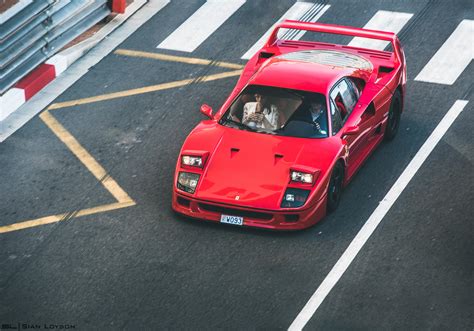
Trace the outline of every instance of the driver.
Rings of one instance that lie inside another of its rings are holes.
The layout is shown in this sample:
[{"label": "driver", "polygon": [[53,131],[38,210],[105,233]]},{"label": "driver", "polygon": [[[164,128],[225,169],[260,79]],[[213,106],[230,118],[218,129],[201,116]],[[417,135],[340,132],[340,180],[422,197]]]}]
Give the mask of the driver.
[{"label": "driver", "polygon": [[321,127],[321,122],[322,124],[324,114],[323,107],[322,103],[314,101],[312,103],[311,101],[309,108],[309,112],[311,117],[311,121],[316,128],[320,133],[326,133]]},{"label": "driver", "polygon": [[250,127],[261,128],[271,130],[276,130],[278,127],[279,119],[279,113],[277,108],[275,105],[267,103],[267,99],[262,95],[257,93],[254,95],[256,102],[248,102],[244,104],[243,110],[243,114],[242,123]]},{"label": "driver", "polygon": [[312,100],[306,103],[306,107],[303,108],[295,114],[294,120],[298,120],[313,124],[314,128],[318,131],[318,133],[323,135],[327,134],[326,127],[325,108],[323,100]]}]

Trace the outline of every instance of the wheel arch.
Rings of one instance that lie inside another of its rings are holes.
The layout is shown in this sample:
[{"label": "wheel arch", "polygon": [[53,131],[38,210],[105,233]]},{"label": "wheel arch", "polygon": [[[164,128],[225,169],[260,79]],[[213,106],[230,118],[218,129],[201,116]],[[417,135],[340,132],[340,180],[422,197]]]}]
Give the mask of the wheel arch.
[{"label": "wheel arch", "polygon": [[342,156],[341,155],[335,163],[333,168],[339,163],[342,165],[343,173],[344,182],[343,180],[344,186],[347,184],[348,180],[346,176],[347,176],[347,172],[346,170],[348,166],[347,161],[348,163],[347,159]]},{"label": "wheel arch", "polygon": [[399,84],[396,89],[395,91],[399,93],[401,100],[401,112],[403,113],[405,106],[404,88],[403,88],[402,84]]}]

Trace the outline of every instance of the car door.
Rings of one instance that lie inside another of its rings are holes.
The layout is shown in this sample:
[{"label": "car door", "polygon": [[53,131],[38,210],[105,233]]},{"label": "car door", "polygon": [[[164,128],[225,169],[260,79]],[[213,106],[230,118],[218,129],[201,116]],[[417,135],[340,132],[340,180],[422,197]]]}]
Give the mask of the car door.
[{"label": "car door", "polygon": [[[350,78],[344,78],[335,85],[330,94],[330,102],[333,130],[334,134],[341,129],[347,126],[351,126],[355,125],[359,126],[359,133],[340,137],[346,141],[348,150],[348,176],[350,177],[362,161],[364,154],[369,142],[369,139],[376,123],[374,107],[369,107],[361,114],[359,110],[352,116],[350,123],[348,120],[355,108],[362,107],[362,105],[357,104],[360,95],[360,91],[356,89],[356,84],[350,81]],[[352,118],[356,116],[359,118]]]}]

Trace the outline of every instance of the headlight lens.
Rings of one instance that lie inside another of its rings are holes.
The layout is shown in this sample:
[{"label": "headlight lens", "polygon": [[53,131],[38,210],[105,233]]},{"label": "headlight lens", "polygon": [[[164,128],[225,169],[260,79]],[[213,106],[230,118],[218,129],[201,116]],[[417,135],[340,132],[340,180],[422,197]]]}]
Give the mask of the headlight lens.
[{"label": "headlight lens", "polygon": [[313,182],[314,177],[313,174],[306,173],[298,171],[291,171],[291,180],[295,182],[300,182],[305,183],[312,184]]},{"label": "headlight lens", "polygon": [[310,192],[309,190],[305,190],[294,188],[287,188],[287,189],[283,198],[281,205],[282,208],[295,208],[300,207],[304,205],[308,197]]},{"label": "headlight lens", "polygon": [[181,160],[182,164],[183,165],[197,167],[202,168],[203,163],[202,161],[202,157],[200,156],[194,156],[184,155]]},{"label": "headlight lens", "polygon": [[201,175],[193,173],[185,172],[180,172],[178,177],[177,188],[188,193],[194,193],[198,183],[200,176]]}]

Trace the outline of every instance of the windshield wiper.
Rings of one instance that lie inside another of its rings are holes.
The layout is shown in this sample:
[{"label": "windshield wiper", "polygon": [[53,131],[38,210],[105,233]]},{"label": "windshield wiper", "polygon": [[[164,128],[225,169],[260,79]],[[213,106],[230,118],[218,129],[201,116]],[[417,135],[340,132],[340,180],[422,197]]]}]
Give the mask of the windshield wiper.
[{"label": "windshield wiper", "polygon": [[267,134],[272,135],[277,135],[277,132],[273,131],[264,130],[260,129],[261,130],[254,130],[255,132]]},{"label": "windshield wiper", "polygon": [[222,120],[222,124],[231,123],[241,129],[244,130],[255,132],[256,131],[246,125],[242,123],[238,122],[228,118],[226,118]]}]

